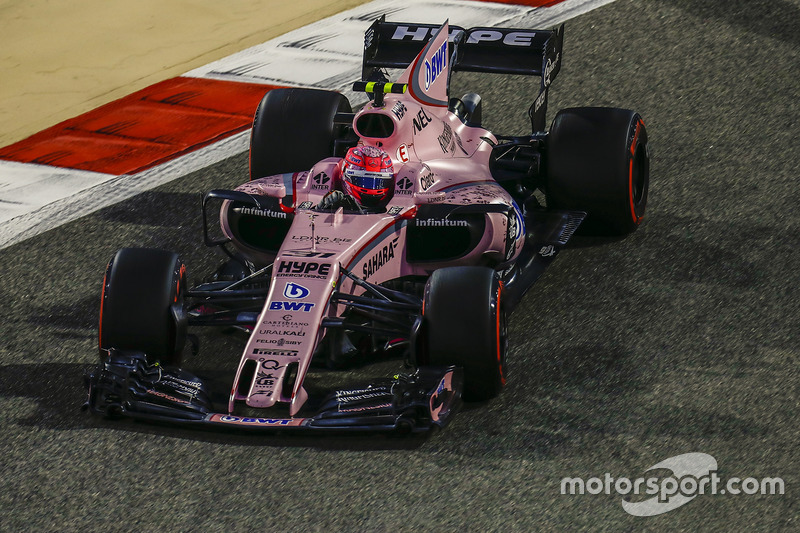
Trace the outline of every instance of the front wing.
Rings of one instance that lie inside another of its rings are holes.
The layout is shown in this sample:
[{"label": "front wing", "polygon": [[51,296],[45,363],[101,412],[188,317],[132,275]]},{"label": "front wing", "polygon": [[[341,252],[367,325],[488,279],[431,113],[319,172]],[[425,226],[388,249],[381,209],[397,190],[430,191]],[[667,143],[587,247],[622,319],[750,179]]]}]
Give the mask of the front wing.
[{"label": "front wing", "polygon": [[298,431],[319,431],[330,430],[347,431],[420,433],[445,426],[460,405],[463,382],[463,371],[457,367],[420,367],[412,374],[401,374],[354,389],[336,391],[326,396],[310,416],[289,418],[261,416],[248,416],[214,412],[208,389],[202,379],[184,370],[148,363],[143,353],[111,350],[105,362],[86,375],[88,397],[85,406],[92,414],[116,418],[126,417],[138,420],[171,423],[179,425],[232,430],[261,431],[291,430]]}]

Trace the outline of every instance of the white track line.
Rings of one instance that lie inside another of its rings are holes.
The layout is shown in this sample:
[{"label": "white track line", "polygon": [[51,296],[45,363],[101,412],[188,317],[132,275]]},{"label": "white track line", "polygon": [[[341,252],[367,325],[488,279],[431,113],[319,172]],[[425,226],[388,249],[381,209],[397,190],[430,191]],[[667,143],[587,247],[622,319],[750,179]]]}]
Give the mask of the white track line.
[{"label": "white track line", "polygon": [[466,27],[486,26],[532,28],[549,28],[615,0],[569,0],[550,8],[534,8],[516,5],[458,0],[446,0],[435,3],[425,0],[385,0],[366,4],[288,33],[280,37],[188,72],[185,76],[211,78],[230,81],[325,88],[340,91],[353,102],[364,101],[363,94],[354,94],[351,88],[353,81],[360,79],[364,32],[374,20],[384,13],[389,21],[439,24],[448,18],[451,24]]},{"label": "white track line", "polygon": [[[0,161],[0,176],[9,176],[12,172],[19,178],[28,180],[23,189],[18,186],[10,198],[21,198],[7,203],[5,189],[0,182],[0,249],[7,247],[144,192],[162,185],[193,172],[220,162],[233,155],[240,154],[248,149],[250,132],[246,131],[134,175],[114,175],[34,165]],[[47,187],[37,185],[44,181],[49,182]],[[44,202],[37,197],[45,192]]]},{"label": "white track line", "polygon": [[[342,91],[354,103],[363,102],[363,96],[351,93],[351,84],[360,77],[364,30],[383,13],[389,21],[407,22],[440,23],[447,19],[453,24],[464,27],[483,26],[500,26],[526,28],[549,28],[615,0],[568,0],[551,8],[540,8],[459,0],[443,0],[435,3],[428,0],[376,0],[320,21],[189,72],[185,76],[204,77],[233,81],[319,87]],[[250,132],[244,132],[135,175],[121,176],[44,166],[0,161],[0,245],[1,249],[168,182],[247,150]]]}]

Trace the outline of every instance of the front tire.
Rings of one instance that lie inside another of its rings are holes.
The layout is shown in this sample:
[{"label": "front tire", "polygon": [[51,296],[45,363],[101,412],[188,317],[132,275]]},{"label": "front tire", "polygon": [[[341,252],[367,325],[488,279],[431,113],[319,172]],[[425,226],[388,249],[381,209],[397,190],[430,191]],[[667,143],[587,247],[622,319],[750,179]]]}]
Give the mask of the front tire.
[{"label": "front tire", "polygon": [[135,248],[125,248],[118,251],[107,266],[101,300],[99,331],[99,344],[101,360],[108,349],[143,351],[150,361],[158,361],[166,365],[179,365],[187,330],[186,317],[183,311],[184,293],[186,286],[184,265],[175,253],[162,250]]},{"label": "front tire", "polygon": [[501,304],[502,289],[498,275],[494,270],[482,267],[449,267],[435,271],[426,284],[424,296],[422,358],[424,363],[436,366],[458,365],[464,369],[464,399],[468,401],[482,401],[490,399],[498,395],[505,383],[507,342],[505,314]]},{"label": "front tire", "polygon": [[351,106],[346,97],[336,92],[315,89],[293,88],[274,89],[267,93],[260,103],[254,116],[250,147],[250,180],[277,174],[308,170],[321,160],[334,155],[334,141],[344,134],[344,126],[333,123],[336,113],[351,113]]},{"label": "front tire", "polygon": [[561,110],[555,117],[547,140],[547,171],[546,194],[547,204],[549,208],[586,211],[588,216],[580,228],[585,232],[602,235],[625,235],[635,230],[642,222],[647,201],[649,182],[649,158],[645,125],[640,115],[630,110],[611,108],[572,108]]}]

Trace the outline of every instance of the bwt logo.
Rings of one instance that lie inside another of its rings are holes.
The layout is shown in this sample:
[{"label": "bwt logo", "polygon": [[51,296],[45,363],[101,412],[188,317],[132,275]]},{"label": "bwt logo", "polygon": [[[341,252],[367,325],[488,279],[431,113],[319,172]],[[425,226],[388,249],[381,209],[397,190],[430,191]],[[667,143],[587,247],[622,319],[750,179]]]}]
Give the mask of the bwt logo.
[{"label": "bwt logo", "polygon": [[286,284],[284,291],[284,296],[290,299],[300,299],[304,298],[308,296],[310,291],[306,288],[298,284],[291,282]]},{"label": "bwt logo", "polygon": [[315,305],[314,303],[295,302],[281,301],[274,301],[270,303],[269,309],[272,310],[298,311],[303,312],[310,312]]},{"label": "bwt logo", "polygon": [[434,54],[429,61],[427,58],[425,61],[425,90],[427,91],[447,66],[447,43],[446,40]]},{"label": "bwt logo", "polygon": [[256,418],[245,418],[228,415],[223,415],[218,417],[219,422],[232,423],[246,425],[289,425],[292,421],[289,419],[278,419]]}]

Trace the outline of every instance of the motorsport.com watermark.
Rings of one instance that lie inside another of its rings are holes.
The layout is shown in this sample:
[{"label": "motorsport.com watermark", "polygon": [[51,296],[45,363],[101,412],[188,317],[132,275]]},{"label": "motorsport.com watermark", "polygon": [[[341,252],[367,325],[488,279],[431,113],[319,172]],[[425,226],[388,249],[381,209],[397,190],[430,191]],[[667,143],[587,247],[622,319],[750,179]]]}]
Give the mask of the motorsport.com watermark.
[{"label": "motorsport.com watermark", "polygon": [[650,467],[647,471],[659,469],[672,471],[671,476],[630,478],[624,477],[613,478],[608,472],[602,477],[592,477],[585,479],[578,477],[566,477],[561,480],[561,495],[582,495],[617,494],[632,499],[631,496],[646,495],[653,497],[639,501],[629,501],[622,499],[621,503],[624,510],[633,516],[655,516],[675,509],[689,502],[699,495],[784,495],[785,485],[783,479],[776,477],[769,477],[758,479],[751,477],[732,477],[724,481],[717,475],[717,463],[713,456],[703,453],[688,453],[669,458]]}]

